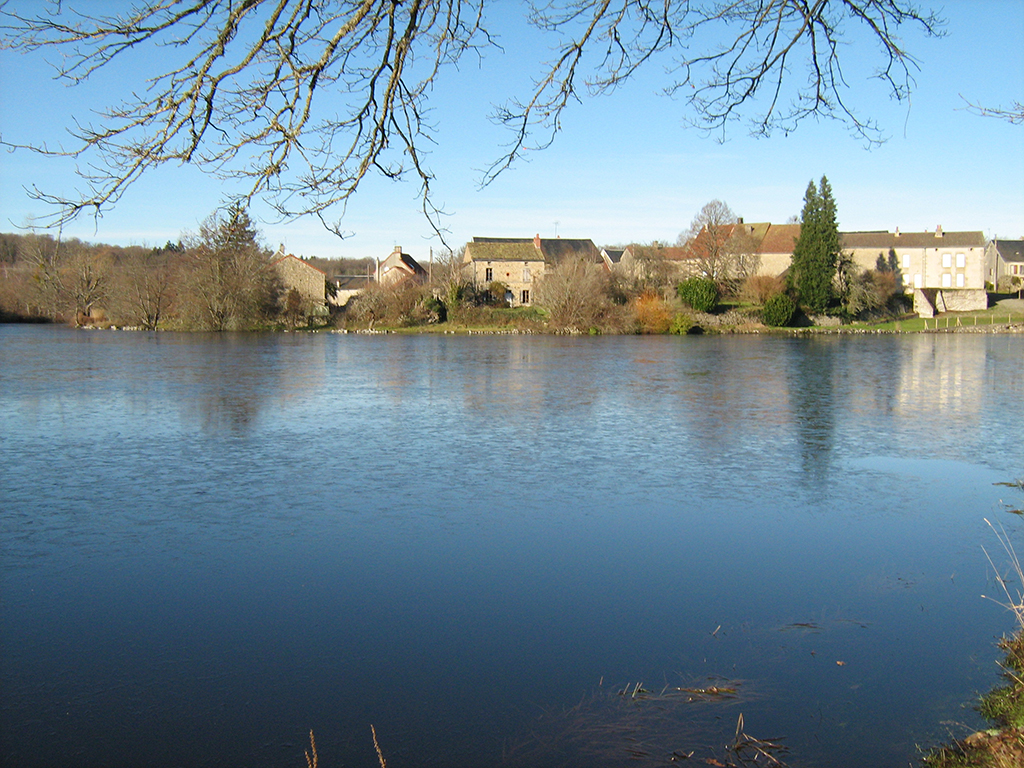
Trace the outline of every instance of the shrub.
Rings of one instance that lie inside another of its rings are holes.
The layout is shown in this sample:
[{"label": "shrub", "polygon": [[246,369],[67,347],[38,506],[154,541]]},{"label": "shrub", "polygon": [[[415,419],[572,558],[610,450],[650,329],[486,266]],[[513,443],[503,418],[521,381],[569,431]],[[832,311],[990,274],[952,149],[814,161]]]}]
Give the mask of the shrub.
[{"label": "shrub", "polygon": [[371,328],[377,323],[393,326],[403,326],[415,324],[414,316],[416,307],[423,298],[423,287],[412,281],[404,281],[394,285],[371,284],[359,295],[353,299],[347,312],[349,319],[360,325],[367,325]]},{"label": "shrub", "polygon": [[428,295],[421,300],[414,308],[412,318],[418,324],[433,324],[446,322],[447,318],[447,309],[444,303],[439,299],[432,295]]},{"label": "shrub", "polygon": [[688,334],[693,325],[692,317],[684,313],[677,313],[672,319],[669,328],[669,333],[675,335],[684,335]]},{"label": "shrub", "polygon": [[763,319],[766,325],[773,327],[784,327],[789,325],[796,311],[796,304],[785,292],[772,297],[765,303],[762,314]]},{"label": "shrub", "polygon": [[634,308],[635,316],[639,332],[646,334],[663,334],[669,331],[671,318],[668,308],[663,299],[656,293],[648,291],[642,294],[635,301]]},{"label": "shrub", "polygon": [[507,298],[508,288],[505,283],[498,281],[493,281],[488,286],[487,290],[489,295],[488,299],[493,305],[502,307],[508,305]]},{"label": "shrub", "polygon": [[719,296],[718,289],[714,281],[706,278],[694,277],[681,282],[676,289],[681,300],[698,312],[709,312],[717,305]]},{"label": "shrub", "polygon": [[606,290],[607,276],[601,267],[576,259],[565,259],[561,263],[545,272],[538,285],[535,302],[550,311],[551,324],[554,329],[566,329],[583,330],[593,326],[600,326],[608,303]]},{"label": "shrub", "polygon": [[743,282],[739,292],[739,297],[744,301],[763,306],[768,300],[784,291],[784,281],[778,277],[766,275],[752,275]]}]

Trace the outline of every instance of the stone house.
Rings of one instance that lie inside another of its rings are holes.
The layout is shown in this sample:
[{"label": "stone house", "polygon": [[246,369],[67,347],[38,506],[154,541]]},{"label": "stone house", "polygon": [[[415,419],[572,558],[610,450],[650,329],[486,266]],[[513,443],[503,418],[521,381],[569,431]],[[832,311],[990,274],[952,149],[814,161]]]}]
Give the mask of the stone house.
[{"label": "stone house", "polygon": [[377,260],[375,279],[380,285],[394,285],[405,280],[412,279],[422,283],[428,279],[428,273],[412,256],[402,252],[401,246],[396,246],[391,254],[383,260]]},{"label": "stone house", "polygon": [[935,312],[979,310],[987,308],[987,294],[985,290],[985,238],[981,231],[944,232],[940,225],[934,232],[908,233],[882,231],[841,233],[844,252],[851,254],[854,264],[863,269],[874,269],[880,257],[895,264],[898,279],[906,292],[914,294],[914,310],[924,317],[933,316]]},{"label": "stone house", "polygon": [[607,247],[601,249],[600,253],[606,272],[613,272],[620,268],[621,261],[628,248],[615,248]]},{"label": "stone house", "polygon": [[533,238],[498,238],[476,237],[466,245],[462,265],[463,273],[478,291],[486,291],[492,283],[500,282],[506,286],[506,298],[511,306],[528,306],[533,303],[537,284],[548,270],[568,259],[578,259],[586,263],[605,266],[601,253],[590,239],[542,238],[538,234]]},{"label": "stone house", "polygon": [[333,306],[344,307],[350,300],[364,291],[373,281],[371,275],[337,275],[330,278],[330,282],[334,285],[333,295],[328,295],[328,303]]},{"label": "stone house", "polygon": [[754,274],[776,277],[783,275],[789,268],[792,262],[792,256],[795,245],[800,236],[801,224],[781,224],[759,223],[744,226],[750,227],[749,236],[758,241],[756,249],[757,265]]},{"label": "stone house", "polygon": [[793,249],[800,232],[800,224],[789,224],[779,225],[766,222],[747,223],[741,218],[734,223],[718,226],[713,234],[704,228],[684,247],[680,262],[680,277],[690,277],[708,269],[722,270],[721,279],[732,279],[752,275],[780,276],[790,267]]},{"label": "stone house", "polygon": [[998,240],[994,239],[987,244],[985,252],[985,271],[986,281],[999,291],[1006,292],[1020,289],[1014,287],[1014,278],[1018,286],[1024,283],[1024,240]]},{"label": "stone house", "polygon": [[282,287],[282,304],[286,303],[289,292],[294,289],[300,297],[300,311],[306,317],[321,317],[327,315],[326,298],[326,273],[291,254],[281,255],[284,250],[278,250],[278,257],[270,264],[280,279]]},{"label": "stone house", "polygon": [[[693,275],[695,271],[695,264],[688,249],[680,246],[666,246],[655,243],[651,245],[632,244],[621,250],[602,250],[602,256],[610,270],[636,280],[681,280]],[[614,257],[617,252],[618,260],[614,262]],[[608,257],[604,258],[607,251]]]}]

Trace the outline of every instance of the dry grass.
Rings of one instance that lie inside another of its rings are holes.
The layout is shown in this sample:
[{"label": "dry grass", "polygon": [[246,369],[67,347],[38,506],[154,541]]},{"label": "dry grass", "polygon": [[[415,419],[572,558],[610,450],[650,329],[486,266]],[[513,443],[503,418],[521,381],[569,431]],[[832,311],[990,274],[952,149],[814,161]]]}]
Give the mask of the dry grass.
[{"label": "dry grass", "polygon": [[307,764],[307,768],[318,768],[318,757],[315,742],[314,734],[312,730],[310,730],[310,750],[305,751],[305,755]]},{"label": "dry grass", "polygon": [[1001,599],[982,595],[983,598],[990,599],[1014,613],[1019,629],[1024,631],[1024,593],[1021,585],[1024,585],[1024,569],[1004,528],[1000,525],[998,530],[989,520],[985,519],[986,524],[992,529],[1010,562],[1010,570],[1016,575],[1018,587],[1012,593],[1009,584],[1009,577],[1001,575],[988,551],[983,547],[987,559],[994,572],[1006,599],[1004,603]]},{"label": "dry grass", "polygon": [[[310,730],[309,739],[310,737],[310,749],[305,751],[305,755],[307,764],[307,768],[318,768],[318,756],[315,741],[314,732]],[[371,723],[371,732],[374,746],[379,760],[380,768],[386,768],[386,762],[383,753],[379,744],[374,726]]]},{"label": "dry grass", "polygon": [[381,768],[386,768],[386,762],[379,744],[375,730],[374,726],[371,723],[371,731],[374,745],[376,752],[378,756],[379,762]]}]

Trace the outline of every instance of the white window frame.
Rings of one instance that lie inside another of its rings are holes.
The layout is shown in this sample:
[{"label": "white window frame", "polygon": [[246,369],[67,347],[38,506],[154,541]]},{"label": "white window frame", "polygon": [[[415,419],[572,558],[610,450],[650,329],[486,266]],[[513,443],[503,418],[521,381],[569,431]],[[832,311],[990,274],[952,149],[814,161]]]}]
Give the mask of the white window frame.
[{"label": "white window frame", "polygon": [[947,252],[948,253],[942,253],[942,266],[944,269],[948,269],[952,267],[952,254]]},{"label": "white window frame", "polygon": [[964,273],[960,272],[956,274],[956,288],[965,288],[965,277]]},{"label": "white window frame", "polygon": [[964,269],[966,265],[966,255],[963,253],[956,253],[956,267],[959,269]]},{"label": "white window frame", "polygon": [[952,277],[950,273],[944,273],[941,277],[941,288],[952,288]]}]

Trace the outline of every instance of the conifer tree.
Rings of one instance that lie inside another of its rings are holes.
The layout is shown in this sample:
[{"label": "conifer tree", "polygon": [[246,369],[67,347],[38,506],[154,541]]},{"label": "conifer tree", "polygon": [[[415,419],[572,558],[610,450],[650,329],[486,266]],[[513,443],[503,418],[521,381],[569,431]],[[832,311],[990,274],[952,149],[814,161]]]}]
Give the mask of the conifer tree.
[{"label": "conifer tree", "polygon": [[833,299],[833,282],[841,248],[838,230],[836,206],[828,179],[823,176],[818,187],[811,180],[805,193],[804,205],[801,217],[801,232],[794,248],[792,263],[789,275],[789,286],[796,293],[799,303],[812,312],[823,312]]}]

